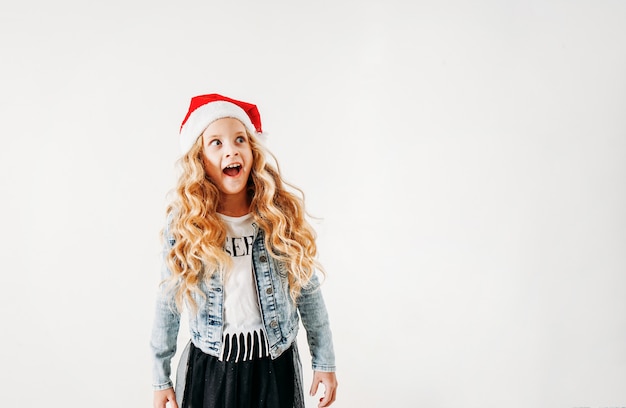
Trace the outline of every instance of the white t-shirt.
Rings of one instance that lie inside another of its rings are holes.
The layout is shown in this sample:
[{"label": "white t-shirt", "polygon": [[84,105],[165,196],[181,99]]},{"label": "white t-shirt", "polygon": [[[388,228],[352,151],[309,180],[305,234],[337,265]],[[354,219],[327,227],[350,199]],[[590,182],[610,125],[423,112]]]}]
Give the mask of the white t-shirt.
[{"label": "white t-shirt", "polygon": [[[233,217],[219,214],[227,226],[227,237],[224,249],[232,258],[232,269],[225,274],[224,291],[224,338],[235,342],[241,332],[247,340],[251,333],[254,342],[254,336],[261,338],[260,334],[263,330],[263,324],[261,316],[257,290],[252,265],[252,248],[254,237],[254,229],[252,225],[252,213],[239,217]],[[239,347],[241,360],[249,359],[246,351],[251,349],[251,344],[244,344]]]}]

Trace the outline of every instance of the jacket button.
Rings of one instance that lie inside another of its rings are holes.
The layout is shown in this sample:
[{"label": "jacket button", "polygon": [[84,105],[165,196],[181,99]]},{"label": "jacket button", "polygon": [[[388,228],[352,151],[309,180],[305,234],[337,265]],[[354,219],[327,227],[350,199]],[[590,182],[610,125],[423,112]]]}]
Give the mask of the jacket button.
[{"label": "jacket button", "polygon": [[271,287],[267,289],[266,290],[266,294],[271,295],[273,293],[273,289]]},{"label": "jacket button", "polygon": [[267,257],[263,255],[261,255],[259,259],[261,263],[262,262],[266,262],[267,261]]},{"label": "jacket button", "polygon": [[272,328],[276,328],[278,327],[278,323],[274,320],[272,322],[271,320],[270,327]]}]

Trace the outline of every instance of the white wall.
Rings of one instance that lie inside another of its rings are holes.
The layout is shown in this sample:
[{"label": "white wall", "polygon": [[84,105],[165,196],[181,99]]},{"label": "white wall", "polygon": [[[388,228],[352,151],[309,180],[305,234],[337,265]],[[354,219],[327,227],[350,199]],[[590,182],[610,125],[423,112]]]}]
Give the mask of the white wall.
[{"label": "white wall", "polygon": [[626,407],[626,75],[626,3],[618,1],[436,1],[196,2],[116,0],[98,2],[34,0],[0,5],[0,184],[2,191],[0,319],[3,323],[0,380],[3,406],[151,407],[148,341],[160,261],[158,232],[162,226],[166,193],[174,184],[178,129],[191,95],[216,92],[257,103],[286,178],[306,190],[308,209],[317,216],[321,257],[330,274],[324,288],[335,336],[340,386],[336,407]]}]

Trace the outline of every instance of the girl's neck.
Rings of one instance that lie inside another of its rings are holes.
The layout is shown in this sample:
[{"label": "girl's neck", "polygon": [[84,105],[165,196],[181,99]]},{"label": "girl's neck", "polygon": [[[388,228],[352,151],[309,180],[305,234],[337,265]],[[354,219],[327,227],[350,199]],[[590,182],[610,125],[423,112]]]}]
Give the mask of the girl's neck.
[{"label": "girl's neck", "polygon": [[248,214],[250,210],[250,203],[247,197],[243,199],[236,197],[222,196],[218,207],[217,212],[224,215],[234,217],[239,217]]}]

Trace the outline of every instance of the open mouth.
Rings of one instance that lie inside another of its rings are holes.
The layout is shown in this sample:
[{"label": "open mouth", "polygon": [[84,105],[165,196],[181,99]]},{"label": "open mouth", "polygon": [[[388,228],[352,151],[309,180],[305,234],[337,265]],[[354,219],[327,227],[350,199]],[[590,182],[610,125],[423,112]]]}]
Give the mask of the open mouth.
[{"label": "open mouth", "polygon": [[223,169],[223,173],[229,176],[233,177],[238,175],[242,170],[242,166],[239,164],[232,164]]}]

